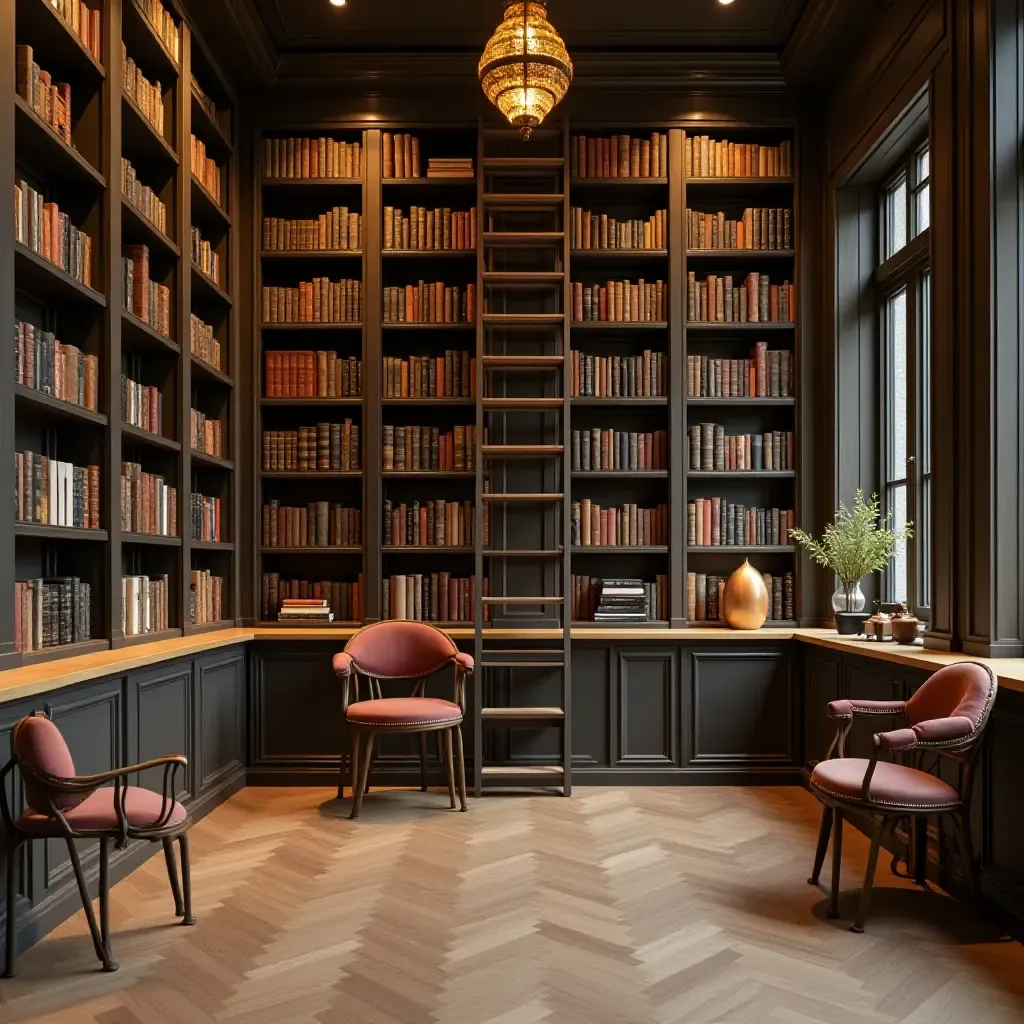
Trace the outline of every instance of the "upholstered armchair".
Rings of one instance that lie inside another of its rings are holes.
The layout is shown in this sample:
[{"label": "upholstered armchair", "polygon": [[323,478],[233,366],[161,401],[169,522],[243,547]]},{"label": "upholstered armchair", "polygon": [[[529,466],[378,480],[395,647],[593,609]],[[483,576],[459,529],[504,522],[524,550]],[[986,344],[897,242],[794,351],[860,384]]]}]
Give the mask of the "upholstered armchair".
[{"label": "upholstered armchair", "polygon": [[[964,872],[973,896],[978,892],[969,817],[976,760],[998,686],[990,669],[977,663],[967,662],[941,667],[906,701],[837,700],[828,705],[829,716],[837,722],[837,732],[824,760],[816,765],[809,784],[824,807],[810,884],[817,885],[831,835],[833,846],[833,862],[828,914],[837,918],[844,815],[855,810],[869,816],[872,823],[870,852],[858,910],[852,931],[863,932],[868,911],[879,848],[899,819],[925,819],[930,815],[949,815],[954,824]],[[874,751],[869,759],[845,757],[846,741],[855,717],[867,716],[883,723],[892,718],[896,727],[873,735]],[[956,763],[958,784],[954,787],[924,768],[925,755],[935,755],[935,766],[943,759]],[[900,764],[884,759],[893,754],[908,755],[913,764]]]},{"label": "upholstered armchair", "polygon": [[[15,725],[11,740],[12,757],[0,772],[0,809],[5,827],[6,853],[6,949],[4,977],[15,976],[17,876],[18,850],[33,839],[63,839],[66,843],[96,952],[106,972],[119,969],[112,957],[109,930],[109,854],[111,843],[121,850],[133,839],[162,842],[176,913],[187,926],[197,923],[192,913],[188,832],[190,821],[185,808],[174,799],[176,772],[188,764],[183,755],[170,755],[135,765],[86,776],[77,776],[69,748],[56,725],[43,714],[26,717]],[[99,839],[99,923],[98,927],[75,840]],[[19,769],[27,809],[15,820],[7,797],[7,778],[15,766]],[[162,794],[126,783],[129,776],[161,765],[163,769]],[[181,882],[180,887],[173,845],[175,837],[181,849]]]},{"label": "upholstered armchair", "polygon": [[[465,705],[465,678],[475,670],[472,656],[460,652],[446,633],[424,622],[407,620],[388,620],[364,627],[351,638],[342,652],[333,657],[333,667],[341,683],[342,711],[351,734],[351,771],[352,801],[350,818],[358,817],[370,774],[374,739],[378,733],[419,733],[422,791],[427,789],[426,771],[427,733],[436,732],[442,736],[451,807],[456,808],[456,790],[452,743],[456,749],[454,760],[458,769],[458,791],[462,812],[467,810],[463,743],[461,728]],[[454,692],[452,701],[425,696],[426,678],[449,665],[454,668]],[[383,698],[379,681],[387,679],[404,679],[415,681],[411,697]],[[343,794],[345,768],[342,756],[339,784],[339,798]],[[361,686],[365,686],[365,699],[361,699]]]}]

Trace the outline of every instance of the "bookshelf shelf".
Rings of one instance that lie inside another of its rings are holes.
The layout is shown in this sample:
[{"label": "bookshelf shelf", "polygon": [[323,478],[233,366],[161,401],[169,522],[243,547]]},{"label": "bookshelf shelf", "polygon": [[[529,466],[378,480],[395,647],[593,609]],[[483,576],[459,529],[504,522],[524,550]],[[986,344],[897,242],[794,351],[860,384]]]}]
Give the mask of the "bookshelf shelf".
[{"label": "bookshelf shelf", "polygon": [[190,354],[191,364],[193,375],[210,382],[229,388],[234,386],[233,379],[194,354]]},{"label": "bookshelf shelf", "polygon": [[716,322],[712,323],[704,322],[686,322],[686,333],[725,333],[779,331],[792,331],[795,327],[794,322]]},{"label": "bookshelf shelf", "polygon": [[179,627],[125,636],[118,641],[118,647],[130,647],[150,643],[179,638],[183,635],[183,630]]},{"label": "bookshelf shelf", "polygon": [[184,627],[184,635],[188,636],[193,635],[197,635],[216,631],[234,626],[234,620],[228,619],[223,619],[200,624],[186,623]]},{"label": "bookshelf shelf", "polygon": [[572,555],[587,555],[591,554],[606,555],[666,555],[669,551],[669,545],[579,545],[571,547]]},{"label": "bookshelf shelf", "polygon": [[182,543],[182,537],[131,533],[127,532],[122,532],[121,537],[122,543],[149,546],[176,547],[181,547]]},{"label": "bookshelf shelf", "polygon": [[326,407],[357,408],[362,406],[364,400],[360,397],[342,398],[316,397],[309,398],[263,398],[259,400],[260,406],[266,408],[313,408]]},{"label": "bookshelf shelf", "polygon": [[191,194],[193,213],[199,215],[196,219],[202,222],[214,224],[224,228],[230,228],[232,224],[230,215],[217,201],[193,174],[191,178]]},{"label": "bookshelf shelf", "polygon": [[413,471],[381,470],[381,476],[385,478],[400,479],[406,478],[411,479],[429,478],[438,479],[476,479],[476,470],[461,471],[455,470],[436,471],[430,470]]},{"label": "bookshelf shelf", "polygon": [[107,416],[84,408],[28,387],[14,384],[14,395],[17,407],[23,411],[34,409],[40,413],[82,424],[89,424],[104,428],[108,423]]},{"label": "bookshelf shelf", "polygon": [[155,449],[177,452],[181,452],[181,444],[174,440],[126,423],[121,423],[122,436],[128,441]]},{"label": "bookshelf shelf", "polygon": [[386,188],[403,187],[407,188],[411,187],[446,188],[456,187],[475,188],[476,184],[475,176],[442,176],[402,178],[382,178],[381,185]]},{"label": "bookshelf shelf", "polygon": [[176,355],[180,354],[180,348],[174,341],[157,331],[137,317],[127,309],[122,308],[121,312],[123,339],[128,342],[130,346],[167,352]]},{"label": "bookshelf shelf", "polygon": [[363,253],[362,249],[332,250],[311,250],[289,251],[262,250],[258,253],[260,259],[266,261],[303,261],[329,259],[362,259]]},{"label": "bookshelf shelf", "polygon": [[798,549],[793,545],[687,545],[687,553],[696,555],[711,554],[719,555],[754,554],[792,554]]},{"label": "bookshelf shelf", "polygon": [[217,156],[229,156],[233,154],[234,148],[230,138],[216,119],[210,114],[193,85],[190,89],[192,127],[195,134],[203,140],[208,149]]},{"label": "bookshelf shelf", "polygon": [[363,327],[362,323],[347,322],[343,323],[300,323],[264,323],[260,325],[261,330],[269,332],[302,331],[320,332],[327,331],[361,331]]},{"label": "bookshelf shelf", "polygon": [[103,309],[108,303],[103,294],[73,278],[60,268],[32,250],[21,242],[14,242],[16,287],[41,300],[58,300],[77,305],[90,304]]},{"label": "bookshelf shelf", "polygon": [[458,331],[475,330],[476,322],[431,323],[425,322],[381,322],[380,327],[386,331],[406,330],[417,331]]},{"label": "bookshelf shelf", "polygon": [[362,471],[319,471],[315,470],[301,471],[264,471],[259,472],[260,479],[274,480],[319,479],[327,480],[336,479],[360,479],[363,475]]},{"label": "bookshelf shelf", "polygon": [[687,471],[690,478],[705,478],[747,480],[770,479],[794,479],[797,474],[792,470],[691,470]]},{"label": "bookshelf shelf", "polygon": [[643,189],[652,189],[667,186],[669,181],[668,177],[575,177],[570,180],[570,185],[573,190],[590,190]]},{"label": "bookshelf shelf", "polygon": [[18,0],[16,10],[19,41],[31,45],[45,54],[64,75],[101,81],[107,77],[103,66],[82,43],[61,18],[47,0]]},{"label": "bookshelf shelf", "polygon": [[231,542],[219,541],[205,541],[192,539],[189,543],[192,550],[207,551],[212,551],[233,552],[235,549],[235,544]]},{"label": "bookshelf shelf", "polygon": [[140,235],[142,241],[156,251],[177,259],[180,255],[179,247],[126,198],[122,197],[121,203],[125,221],[124,236]]},{"label": "bookshelf shelf", "polygon": [[472,546],[419,545],[383,545],[381,549],[384,553],[393,554],[403,553],[419,555],[430,554],[473,554],[476,549]]},{"label": "bookshelf shelf", "polygon": [[441,259],[471,258],[476,256],[478,250],[474,249],[428,249],[420,250],[408,249],[384,249],[381,253],[382,258],[389,259],[426,259],[430,260]]},{"label": "bookshelf shelf", "polygon": [[687,261],[698,261],[702,259],[719,260],[732,260],[745,263],[755,262],[762,259],[782,259],[791,260],[796,256],[793,249],[691,249],[687,250]]},{"label": "bookshelf shelf", "polygon": [[301,189],[339,189],[354,190],[363,188],[363,180],[359,178],[269,178],[265,177],[261,179],[261,184],[264,189],[296,190]]},{"label": "bookshelf shelf", "polygon": [[638,248],[634,249],[620,248],[593,248],[589,249],[571,249],[571,260],[596,261],[640,260],[649,259],[662,260],[667,258],[669,254],[667,249],[646,249]]},{"label": "bookshelf shelf", "polygon": [[106,189],[106,179],[78,150],[66,144],[35,112],[21,96],[15,95],[15,149],[19,161],[24,161],[38,171],[45,171],[48,177],[66,183],[97,190]]},{"label": "bookshelf shelf", "polygon": [[304,546],[263,546],[259,549],[261,554],[266,555],[280,554],[289,555],[310,555],[333,554],[361,555],[363,551],[362,546],[339,546],[317,545],[308,545]]},{"label": "bookshelf shelf", "polygon": [[21,659],[23,664],[39,664],[61,659],[106,651],[110,649],[110,641],[105,639],[93,639],[75,643],[65,644],[34,651],[27,651],[21,652]]},{"label": "bookshelf shelf", "polygon": [[233,304],[230,295],[212,278],[205,273],[194,261],[191,265],[193,292],[197,294],[202,298],[219,302],[229,307]]},{"label": "bookshelf shelf", "polygon": [[151,75],[154,71],[177,78],[179,74],[179,64],[142,11],[133,0],[124,0],[122,7],[122,28],[123,38],[130,56],[144,65],[148,65]]},{"label": "bookshelf shelf", "polygon": [[794,407],[796,403],[795,397],[688,397],[686,401],[688,405],[722,407]]},{"label": "bookshelf shelf", "polygon": [[230,460],[199,451],[195,449],[190,449],[190,455],[192,462],[204,467],[232,472],[234,471],[234,463]]},{"label": "bookshelf shelf", "polygon": [[146,118],[142,111],[133,99],[126,94],[122,94],[122,130],[128,157],[132,157],[136,155],[144,159],[175,166],[179,166],[179,157],[171,145]]},{"label": "bookshelf shelf", "polygon": [[569,400],[573,406],[598,406],[611,408],[620,406],[627,407],[652,407],[667,406],[669,401],[667,396],[649,396],[636,398],[624,397],[607,398],[599,397],[573,397]]},{"label": "bookshelf shelf", "polygon": [[411,398],[381,398],[381,405],[386,407],[390,406],[403,407],[424,407],[443,406],[447,405],[464,407],[475,406],[477,399],[459,396],[455,397]]},{"label": "bookshelf shelf", "polygon": [[732,189],[741,192],[765,189],[792,188],[795,183],[795,179],[791,177],[763,177],[745,176],[743,177],[684,177],[684,186],[687,191],[706,189],[710,191]]},{"label": "bookshelf shelf", "polygon": [[570,475],[575,479],[668,479],[670,473],[666,470],[573,470]]},{"label": "bookshelf shelf", "polygon": [[109,538],[108,530],[102,529],[88,529],[76,527],[66,527],[20,522],[16,522],[14,528],[15,536],[30,538],[92,542],[106,542]]}]

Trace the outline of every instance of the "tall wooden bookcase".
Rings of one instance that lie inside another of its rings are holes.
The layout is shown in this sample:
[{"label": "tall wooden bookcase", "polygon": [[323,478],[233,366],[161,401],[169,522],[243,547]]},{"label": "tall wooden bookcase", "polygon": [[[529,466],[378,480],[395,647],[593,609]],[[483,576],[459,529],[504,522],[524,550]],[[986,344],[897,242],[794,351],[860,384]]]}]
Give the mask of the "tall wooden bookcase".
[{"label": "tall wooden bookcase", "polygon": [[[0,476],[13,496],[15,452],[27,450],[100,469],[99,531],[16,522],[13,500],[0,509],[0,541],[9,581],[0,594],[0,648],[5,666],[199,632],[234,622],[237,591],[237,485],[233,454],[237,432],[234,380],[238,345],[232,300],[239,265],[232,220],[238,198],[233,140],[235,99],[232,87],[172,2],[166,5],[181,37],[178,55],[171,52],[147,15],[145,1],[89,0],[89,7],[100,12],[102,58],[97,61],[48,0],[13,0],[0,15],[0,57],[13,69],[17,45],[31,45],[35,61],[57,81],[71,84],[71,145],[67,145],[14,90],[13,72],[0,102],[0,134],[15,160],[4,162],[2,183],[8,196],[21,179],[58,205],[92,240],[92,288],[85,286],[14,238],[10,217],[0,226],[0,296],[6,324],[22,319],[99,358],[98,409],[95,413],[14,382],[11,366],[0,377]],[[83,643],[15,653],[14,579],[75,575],[91,584],[91,638]],[[121,464],[136,461],[177,489],[177,537],[142,535],[121,530]],[[164,335],[125,309],[122,281],[122,245],[148,245],[151,279],[169,287],[169,335]],[[124,574],[168,575],[168,630],[128,637],[122,631],[121,580]],[[163,420],[158,434],[122,422],[122,374],[163,391]],[[161,136],[123,87],[121,44],[147,80],[161,84],[165,131]],[[223,579],[223,620],[196,626],[190,619],[190,572],[204,568]],[[168,209],[164,232],[122,195],[122,156],[132,162],[140,182],[152,188]],[[220,541],[192,541],[189,516],[193,493],[221,499]],[[192,408],[220,421],[225,446],[220,458],[191,450],[189,426]],[[190,315],[195,313],[211,326],[223,352],[220,370],[190,352]],[[199,183],[192,160],[192,134],[201,139],[219,167],[221,202]],[[193,226],[210,242],[223,267],[218,285],[191,259]]]}]

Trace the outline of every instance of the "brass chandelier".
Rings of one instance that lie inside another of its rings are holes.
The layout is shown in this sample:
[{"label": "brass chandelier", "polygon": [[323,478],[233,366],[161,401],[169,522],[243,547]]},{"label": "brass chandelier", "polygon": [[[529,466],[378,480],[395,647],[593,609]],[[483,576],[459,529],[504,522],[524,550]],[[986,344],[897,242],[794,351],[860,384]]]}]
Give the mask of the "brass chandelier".
[{"label": "brass chandelier", "polygon": [[546,0],[505,0],[504,18],[485,47],[478,66],[478,75],[485,95],[526,138],[564,96],[572,79],[573,67],[563,41],[547,19]]}]

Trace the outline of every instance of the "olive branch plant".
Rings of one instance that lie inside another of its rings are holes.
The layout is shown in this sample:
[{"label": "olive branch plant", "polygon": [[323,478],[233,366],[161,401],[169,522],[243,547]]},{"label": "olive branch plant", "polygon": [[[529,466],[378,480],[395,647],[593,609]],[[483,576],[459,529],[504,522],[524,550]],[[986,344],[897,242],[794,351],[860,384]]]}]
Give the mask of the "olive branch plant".
[{"label": "olive branch plant", "polygon": [[815,562],[833,571],[843,586],[848,602],[858,582],[873,571],[884,569],[890,561],[896,544],[913,536],[913,524],[908,522],[899,530],[892,530],[893,511],[889,508],[882,518],[878,495],[874,493],[865,501],[862,489],[856,489],[852,510],[840,501],[833,522],[827,525],[820,541],[798,528],[791,529],[790,534],[794,540],[804,547]]}]

